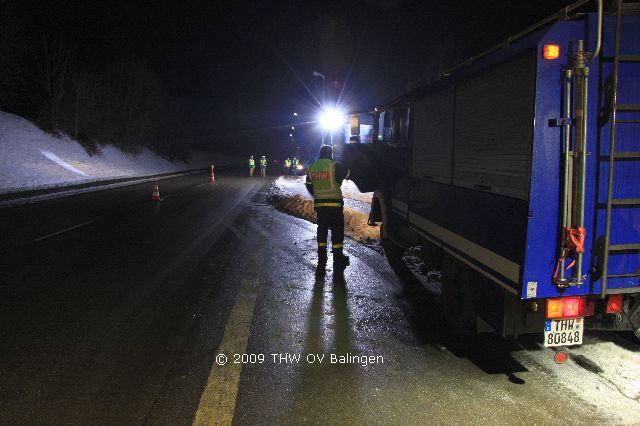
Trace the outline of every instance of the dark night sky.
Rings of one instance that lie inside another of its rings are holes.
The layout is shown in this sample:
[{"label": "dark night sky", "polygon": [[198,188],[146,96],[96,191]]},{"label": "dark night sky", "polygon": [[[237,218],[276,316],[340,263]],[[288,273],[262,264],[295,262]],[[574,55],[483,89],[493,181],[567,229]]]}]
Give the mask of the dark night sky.
[{"label": "dark night sky", "polygon": [[[184,120],[186,128],[197,136],[221,135],[233,129],[271,128],[290,123],[291,111],[300,111],[307,120],[314,119],[318,105],[312,96],[321,97],[322,80],[311,75],[314,70],[327,75],[327,94],[344,85],[342,103],[353,110],[370,108],[398,95],[410,85],[438,68],[435,57],[451,65],[498,42],[571,2],[559,0],[531,1],[490,0],[482,1],[373,0],[351,1],[135,1],[77,0],[72,1],[31,1],[29,8],[35,23],[64,32],[76,40],[83,60],[94,67],[104,67],[114,58],[132,54],[144,59],[161,79],[176,114]],[[337,86],[329,82],[339,80]]]}]

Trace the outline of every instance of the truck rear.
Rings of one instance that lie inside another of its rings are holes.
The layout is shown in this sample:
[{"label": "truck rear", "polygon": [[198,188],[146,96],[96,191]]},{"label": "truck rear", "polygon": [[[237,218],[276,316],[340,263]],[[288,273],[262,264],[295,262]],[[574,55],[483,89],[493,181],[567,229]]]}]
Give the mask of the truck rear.
[{"label": "truck rear", "polygon": [[413,91],[374,111],[372,143],[342,146],[343,161],[356,171],[355,182],[364,190],[375,190],[370,221],[382,223],[382,241],[391,260],[409,246],[423,245],[426,261],[438,264],[442,271],[442,296],[452,330],[464,341],[483,323],[506,335],[544,332],[544,346],[581,345],[584,329],[633,330],[640,338],[640,17],[638,10],[621,1],[613,2],[610,13],[570,13],[587,3],[583,1],[507,40],[504,44],[467,62],[449,75],[425,87]]}]

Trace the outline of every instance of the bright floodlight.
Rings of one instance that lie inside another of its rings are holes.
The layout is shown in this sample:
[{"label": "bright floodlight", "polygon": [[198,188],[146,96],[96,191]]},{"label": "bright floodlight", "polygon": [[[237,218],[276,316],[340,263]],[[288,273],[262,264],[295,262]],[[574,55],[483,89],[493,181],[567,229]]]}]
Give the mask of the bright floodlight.
[{"label": "bright floodlight", "polygon": [[320,123],[325,129],[330,130],[335,130],[343,124],[343,116],[334,110],[325,110],[320,118]]}]

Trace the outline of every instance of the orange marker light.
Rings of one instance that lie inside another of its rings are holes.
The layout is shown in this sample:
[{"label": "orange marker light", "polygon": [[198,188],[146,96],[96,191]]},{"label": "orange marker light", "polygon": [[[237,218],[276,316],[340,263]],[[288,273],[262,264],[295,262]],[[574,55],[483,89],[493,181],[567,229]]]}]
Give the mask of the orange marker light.
[{"label": "orange marker light", "polygon": [[550,319],[561,318],[563,315],[563,303],[562,299],[547,299],[547,311],[546,316]]},{"label": "orange marker light", "polygon": [[549,44],[543,46],[543,58],[549,60],[554,60],[559,58],[560,54],[560,46],[555,44]]}]

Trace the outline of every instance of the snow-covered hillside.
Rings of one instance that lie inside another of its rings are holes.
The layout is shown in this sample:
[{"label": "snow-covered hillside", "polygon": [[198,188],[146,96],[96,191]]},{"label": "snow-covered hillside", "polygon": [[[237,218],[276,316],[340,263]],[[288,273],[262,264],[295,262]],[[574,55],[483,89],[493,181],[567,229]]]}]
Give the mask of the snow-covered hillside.
[{"label": "snow-covered hillside", "polygon": [[98,154],[90,156],[78,142],[66,136],[56,137],[44,132],[29,121],[16,115],[0,111],[0,194],[73,185],[96,181],[154,175],[208,167],[212,163],[218,167],[230,163],[228,158],[199,151],[193,151],[188,162],[170,162],[160,157],[151,151],[146,149],[136,155],[127,154],[110,145],[101,146]]}]

